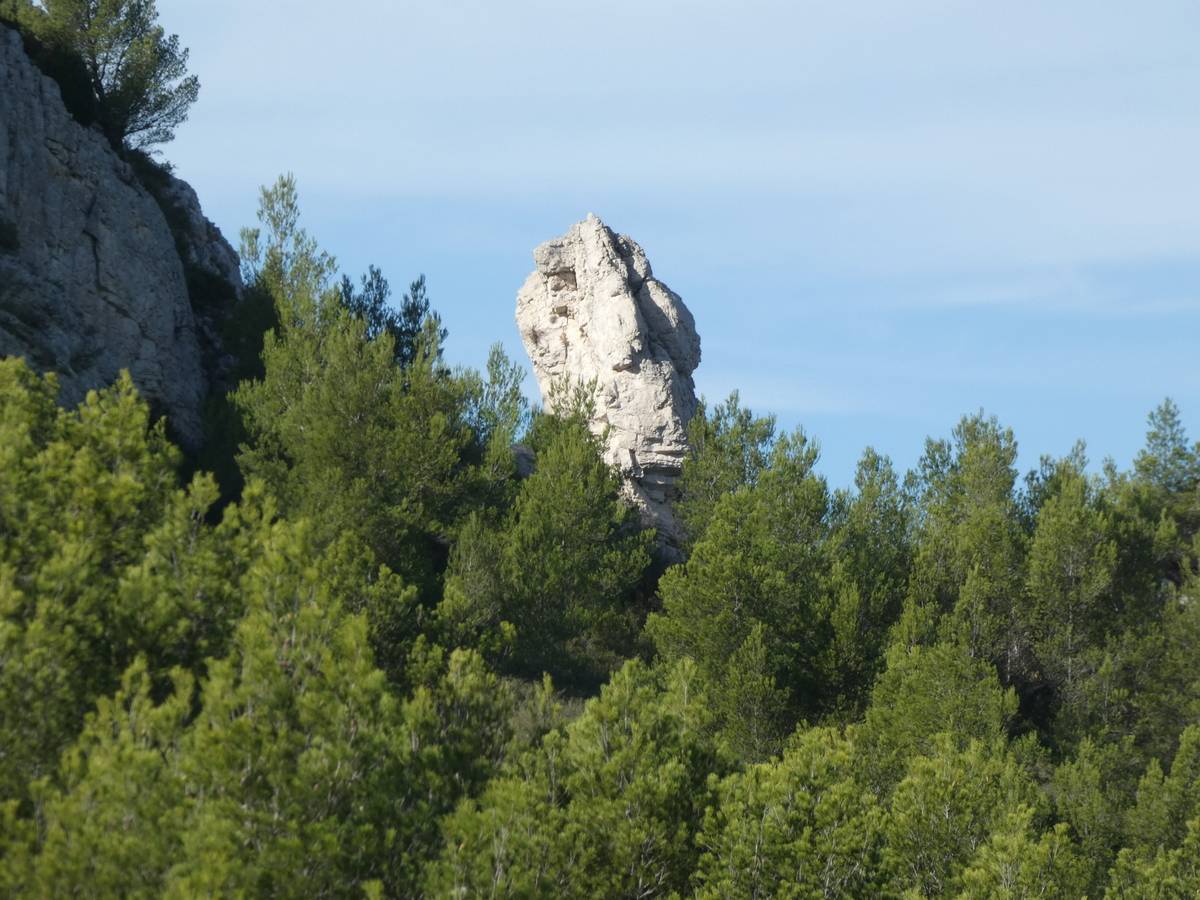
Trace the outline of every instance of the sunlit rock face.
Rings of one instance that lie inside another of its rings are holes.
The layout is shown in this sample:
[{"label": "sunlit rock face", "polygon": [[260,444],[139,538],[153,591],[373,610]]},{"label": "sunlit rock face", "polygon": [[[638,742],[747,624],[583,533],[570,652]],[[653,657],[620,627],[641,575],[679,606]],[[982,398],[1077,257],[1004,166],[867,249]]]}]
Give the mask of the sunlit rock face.
[{"label": "sunlit rock face", "polygon": [[211,383],[227,365],[217,333],[221,308],[194,309],[188,280],[209,277],[220,287],[221,302],[235,303],[242,292],[236,254],[202,213],[189,186],[164,174],[163,201],[177,222],[173,230],[161,206],[98,130],[80,125],[64,106],[58,86],[32,63],[17,32],[0,24],[0,356],[23,356],[34,368],[58,372],[62,402],[73,405],[91,389],[112,384],[121,369],[129,369],[138,388],[158,411],[166,413],[172,435],[192,448],[202,442],[202,405]]},{"label": "sunlit rock face", "polygon": [[592,214],[560,236],[534,249],[535,269],[517,295],[517,322],[547,409],[554,403],[553,386],[564,382],[594,384],[595,412],[591,427],[598,434],[606,434],[607,459],[620,468],[630,497],[642,511],[644,522],[659,529],[660,547],[669,558],[678,555],[678,529],[670,506],[687,449],[687,425],[697,406],[692,374],[700,362],[700,342],[692,315],[680,297],[654,276],[643,249],[629,237],[617,234]]}]

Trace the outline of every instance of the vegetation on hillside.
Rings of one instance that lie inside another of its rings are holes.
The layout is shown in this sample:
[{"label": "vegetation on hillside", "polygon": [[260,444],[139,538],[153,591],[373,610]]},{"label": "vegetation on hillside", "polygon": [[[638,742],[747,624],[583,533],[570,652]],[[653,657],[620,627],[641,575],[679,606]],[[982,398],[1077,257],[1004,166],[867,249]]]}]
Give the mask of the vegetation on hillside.
[{"label": "vegetation on hillside", "polygon": [[[246,320],[240,381],[210,424],[213,473],[191,474],[127,376],[68,411],[56,406],[57,384],[17,359],[0,360],[0,894],[6,896],[739,897],[1190,898],[1200,893],[1200,454],[1169,399],[1151,413],[1145,445],[1130,471],[1089,465],[1083,445],[1021,477],[1013,431],[982,412],[966,416],[906,474],[868,448],[849,488],[831,488],[819,473],[817,442],[743,406],[736,395],[696,413],[677,509],[686,533],[686,560],[655,577],[652,547],[589,427],[588,391],[564,384],[559,417],[528,408],[518,367],[494,347],[485,372],[449,368],[442,356],[448,334],[418,278],[396,311],[384,275],[372,267],[356,286],[302,226],[295,181],[287,176],[261,194],[260,227],[242,235],[247,290],[273,311]],[[152,2],[8,3],[24,15],[75,9],[132,17],[154,15]],[[536,452],[535,472],[519,479],[512,447],[519,442]]]},{"label": "vegetation on hillside", "polygon": [[[127,377],[68,412],[55,406],[56,384],[13,359],[0,364],[0,891],[25,895],[668,896],[1187,897],[1200,890],[1200,603],[1200,455],[1170,400],[1158,407],[1132,471],[1089,468],[1083,446],[1020,479],[1013,433],[983,413],[966,417],[905,476],[867,449],[851,488],[832,490],[818,473],[816,443],[744,408],[736,395],[697,414],[678,507],[688,532],[688,559],[649,582],[651,548],[589,428],[586,397],[565,398],[560,418],[528,410],[518,369],[496,348],[484,374],[443,364],[444,327],[423,301],[391,313],[375,269],[357,294],[300,223],[295,183],[287,177],[262,194],[261,230],[245,235],[247,276],[276,306],[258,368],[230,396],[241,434],[234,501],[220,509],[218,484],[203,472],[181,484],[180,459]],[[537,451],[537,471],[518,480],[511,446],[520,440]]]}]

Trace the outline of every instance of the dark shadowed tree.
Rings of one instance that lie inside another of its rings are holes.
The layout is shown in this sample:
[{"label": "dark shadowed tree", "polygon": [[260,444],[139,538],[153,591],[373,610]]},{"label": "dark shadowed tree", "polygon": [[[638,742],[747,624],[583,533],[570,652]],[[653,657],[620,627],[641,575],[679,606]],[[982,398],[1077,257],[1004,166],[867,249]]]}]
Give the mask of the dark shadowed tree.
[{"label": "dark shadowed tree", "polygon": [[34,19],[33,28],[41,38],[77,53],[84,61],[100,106],[102,123],[111,141],[132,148],[142,148],[171,141],[176,128],[186,120],[190,106],[196,101],[200,85],[196,76],[187,74],[188,50],[180,46],[178,35],[168,35],[158,23],[158,13],[154,0],[44,0],[45,15]]},{"label": "dark shadowed tree", "polygon": [[777,439],[755,483],[721,496],[687,564],[670,568],[658,584],[663,610],[648,617],[646,630],[663,660],[694,659],[706,683],[729,745],[744,758],[755,762],[774,751],[769,737],[785,735],[797,719],[818,709],[825,681],[821,670],[829,643],[824,587],[828,576],[823,548],[828,529],[829,494],[824,479],[812,472],[819,452],[801,431]]},{"label": "dark shadowed tree", "polygon": [[390,306],[391,287],[379,268],[372,265],[360,280],[360,288],[356,291],[350,278],[343,275],[340,285],[340,302],[350,313],[364,322],[368,339],[374,339],[384,334],[390,335],[394,341],[395,361],[403,368],[410,366],[422,352],[440,357],[448,332],[437,313],[431,310],[426,291],[426,282],[423,274],[410,284],[409,292],[403,296],[399,311]]},{"label": "dark shadowed tree", "polygon": [[520,484],[512,508],[495,527],[476,516],[464,527],[452,555],[440,615],[454,642],[496,650],[502,644],[496,640],[515,625],[516,650],[506,664],[522,674],[549,672],[560,679],[592,681],[614,668],[636,633],[636,611],[632,603],[633,593],[650,561],[651,533],[640,530],[637,515],[622,495],[618,473],[604,461],[601,441],[588,430],[586,413],[576,412],[566,416],[543,415],[535,422],[531,442],[537,452],[537,470]]}]

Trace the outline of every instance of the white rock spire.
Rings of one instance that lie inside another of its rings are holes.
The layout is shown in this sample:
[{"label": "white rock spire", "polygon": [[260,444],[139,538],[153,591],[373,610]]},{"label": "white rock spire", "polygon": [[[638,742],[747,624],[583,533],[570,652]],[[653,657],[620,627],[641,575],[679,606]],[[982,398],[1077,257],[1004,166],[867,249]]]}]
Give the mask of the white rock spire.
[{"label": "white rock spire", "polygon": [[660,544],[668,556],[677,555],[678,531],[669,506],[687,449],[686,429],[697,403],[691,374],[700,362],[700,342],[692,316],[680,297],[654,277],[644,252],[631,238],[616,234],[592,214],[562,235],[534,249],[535,269],[518,293],[516,319],[547,409],[551,408],[551,386],[565,378],[572,383],[595,383],[596,412],[591,426],[598,435],[607,428],[607,459],[621,469],[630,497],[642,511],[645,523],[659,529]]}]

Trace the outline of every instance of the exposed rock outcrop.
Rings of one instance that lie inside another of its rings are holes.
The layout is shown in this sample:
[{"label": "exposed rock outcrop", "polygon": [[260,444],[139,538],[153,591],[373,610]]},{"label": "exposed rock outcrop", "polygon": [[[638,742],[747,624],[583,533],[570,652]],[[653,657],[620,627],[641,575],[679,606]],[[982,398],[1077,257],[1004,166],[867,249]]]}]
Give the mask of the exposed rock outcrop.
[{"label": "exposed rock outcrop", "polygon": [[561,236],[534,249],[535,269],[518,293],[516,318],[547,409],[552,408],[552,387],[561,382],[595,384],[596,412],[591,426],[598,435],[607,429],[607,457],[621,469],[629,494],[642,511],[644,522],[659,529],[661,547],[668,557],[678,554],[678,531],[670,505],[687,447],[687,425],[697,405],[692,374],[700,361],[700,342],[692,316],[680,297],[655,278],[645,254],[632,239],[614,233],[592,214]]},{"label": "exposed rock outcrop", "polygon": [[244,295],[239,257],[216,225],[204,216],[197,194],[189,184],[162,171],[157,171],[149,186],[165,215],[182,262],[201,355],[201,362],[209,390],[223,392],[235,387],[232,376],[237,362],[224,346],[223,333],[228,318]]},{"label": "exposed rock outcrop", "polygon": [[175,211],[171,225],[183,262],[217,279],[234,290],[237,299],[241,299],[242,287],[239,257],[216,225],[204,216],[198,196],[189,184],[177,178],[166,176],[166,183],[159,195],[160,205],[167,204]]},{"label": "exposed rock outcrop", "polygon": [[231,283],[228,293],[240,293],[236,254],[203,217],[191,189],[169,177],[166,184],[181,212],[177,238],[158,203],[98,130],[82,127],[64,107],[57,84],[33,66],[16,31],[0,24],[0,355],[22,355],[37,369],[59,372],[62,403],[77,403],[89,389],[110,384],[122,368],[128,368],[143,395],[167,417],[174,435],[187,446],[201,443],[201,408],[209,383],[182,256],[191,253],[188,265]]}]

